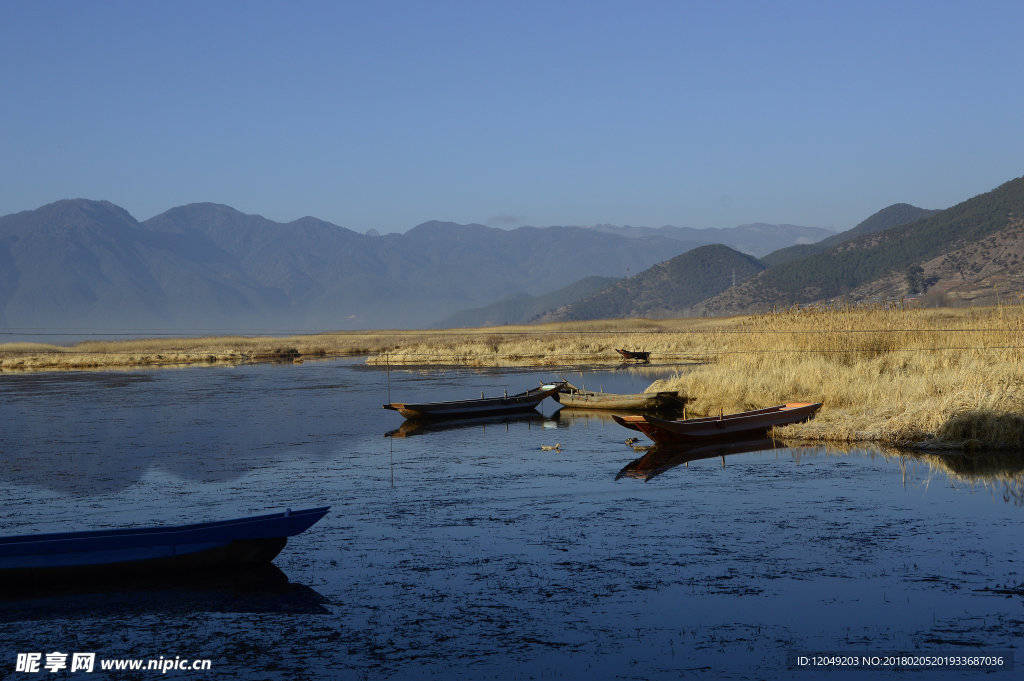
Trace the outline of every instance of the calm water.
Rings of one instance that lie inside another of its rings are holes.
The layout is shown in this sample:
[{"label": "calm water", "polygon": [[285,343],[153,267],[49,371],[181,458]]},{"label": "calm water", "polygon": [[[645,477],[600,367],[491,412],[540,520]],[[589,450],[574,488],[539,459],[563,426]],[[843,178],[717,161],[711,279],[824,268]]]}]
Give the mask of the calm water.
[{"label": "calm water", "polygon": [[[956,480],[922,460],[873,452],[771,449],[690,462],[635,451],[624,442],[633,433],[592,412],[558,413],[550,400],[530,419],[384,437],[402,424],[401,416],[379,407],[389,399],[419,401],[517,392],[557,377],[554,372],[384,371],[347,360],[293,365],[102,373],[0,375],[0,535],[145,524],[176,524],[327,504],[334,508],[323,521],[291,541],[275,562],[280,573],[200,585],[134,588],[129,592],[8,595],[0,604],[0,677],[14,673],[17,652],[95,651],[98,658],[203,658],[212,660],[212,672],[169,672],[173,678],[296,679],[511,679],[848,678],[903,677],[907,674],[795,669],[791,658],[806,653],[1012,654],[1024,634],[1024,574],[1019,487],[983,480]],[[572,382],[612,392],[639,392],[659,375],[657,369],[564,373]],[[941,678],[974,678],[982,671],[942,671]],[[153,671],[110,678],[153,678]],[[1008,667],[989,676],[1014,678]]]}]

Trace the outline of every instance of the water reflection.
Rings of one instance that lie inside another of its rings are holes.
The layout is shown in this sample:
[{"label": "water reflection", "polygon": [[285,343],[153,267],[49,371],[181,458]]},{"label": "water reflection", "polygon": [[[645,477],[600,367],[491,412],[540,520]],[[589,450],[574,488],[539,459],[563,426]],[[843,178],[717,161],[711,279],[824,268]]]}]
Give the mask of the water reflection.
[{"label": "water reflection", "polygon": [[[704,445],[695,447],[655,445],[647,449],[645,454],[627,464],[616,474],[615,479],[632,478],[648,481],[676,467],[698,460],[720,458],[725,467],[725,456],[773,450],[786,450],[797,463],[822,453],[831,456],[858,455],[878,456],[899,465],[903,484],[922,483],[927,487],[935,474],[942,474],[942,478],[955,485],[959,484],[988,489],[1001,495],[1004,501],[1019,506],[1024,506],[1024,450],[997,450],[973,452],[924,452],[886,448],[874,448],[852,447],[844,449],[835,447],[815,448],[791,447],[780,441],[765,438]],[[587,422],[597,417],[590,415],[570,414],[562,418],[562,423]],[[910,464],[923,463],[922,470]]]},{"label": "water reflection", "polygon": [[641,457],[629,463],[616,475],[615,479],[626,477],[648,481],[665,472],[681,465],[685,466],[694,461],[721,457],[723,468],[725,464],[724,457],[728,455],[772,450],[786,448],[783,444],[771,439],[761,438],[727,443],[718,443],[694,447],[656,445],[652,447]]},{"label": "water reflection", "polygon": [[903,464],[908,457],[924,462],[930,471],[943,473],[952,483],[962,483],[972,486],[980,486],[1001,492],[1004,501],[1019,506],[1024,506],[1024,450],[993,450],[992,451],[901,454],[901,463],[906,481],[906,468]]},{"label": "water reflection", "polygon": [[936,474],[941,474],[941,478],[954,486],[965,485],[973,489],[979,487],[1000,494],[1005,502],[1024,507],[1024,450],[997,450],[926,452],[879,446],[867,448],[850,445],[845,447],[831,446],[824,449],[806,448],[790,448],[793,457],[798,463],[820,451],[832,456],[857,455],[882,458],[899,466],[903,486],[922,484],[927,488]]},{"label": "water reflection", "polygon": [[346,365],[340,362],[333,365],[280,367],[270,365],[201,369],[185,372],[151,371],[4,375],[0,381],[0,482],[39,488],[80,497],[119,493],[139,484],[154,472],[166,472],[181,480],[202,483],[227,483],[273,465],[300,448],[306,458],[328,458],[340,439],[366,436],[368,416],[347,410],[343,419],[337,416],[339,396],[348,396],[360,383],[345,373]]},{"label": "water reflection", "polygon": [[248,613],[327,614],[327,599],[310,587],[290,582],[286,574],[274,565],[263,565],[241,569],[205,572],[182,575],[155,575],[141,578],[96,581],[53,588],[46,588],[21,585],[17,588],[6,586],[0,588],[0,622],[73,618],[78,616],[97,617],[152,614],[182,616],[191,613]]},{"label": "water reflection", "polygon": [[544,427],[555,420],[536,412],[522,414],[493,416],[468,419],[447,419],[426,421],[409,419],[403,422],[399,428],[385,432],[384,437],[403,438],[441,432],[463,430],[469,430],[494,428],[503,429],[508,432],[511,424],[526,424],[527,428],[538,427]]},{"label": "water reflection", "polygon": [[273,466],[281,457],[279,452],[262,452],[263,456],[254,456],[253,451],[228,449],[212,453],[205,451],[177,452],[173,457],[156,448],[145,447],[140,449],[65,453],[57,452],[42,454],[24,450],[15,452],[0,451],[0,482],[10,484],[48,490],[75,497],[97,496],[122,492],[140,483],[155,473],[167,473],[179,480],[195,483],[224,483],[240,479],[248,474]]},{"label": "water reflection", "polygon": [[600,410],[583,409],[564,407],[552,416],[561,428],[578,427],[587,428],[593,426],[603,427],[608,426],[614,426],[616,432],[620,431],[624,436],[629,433],[616,424],[612,417],[615,412]]}]

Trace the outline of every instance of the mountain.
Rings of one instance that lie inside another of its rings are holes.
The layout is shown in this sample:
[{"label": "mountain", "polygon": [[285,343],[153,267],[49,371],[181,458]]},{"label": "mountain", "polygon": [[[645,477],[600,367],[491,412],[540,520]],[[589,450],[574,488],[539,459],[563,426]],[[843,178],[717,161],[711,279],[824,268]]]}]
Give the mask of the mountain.
[{"label": "mountain", "polygon": [[0,218],[0,321],[6,326],[44,326],[94,328],[128,324],[160,326],[171,313],[159,282],[147,265],[154,247],[135,220],[124,210],[108,202],[61,201],[42,208]]},{"label": "mountain", "polygon": [[[894,229],[878,231],[884,223],[903,220],[923,209],[898,205],[886,209],[845,235],[870,232],[798,261],[783,262],[746,282],[764,266],[755,259],[726,246],[707,246],[708,230],[626,228],[526,227],[510,230],[435,221],[423,223],[402,234],[362,234],[309,216],[284,224],[218,204],[200,203],[176,207],[142,223],[111,202],[73,198],[0,218],[0,325],[7,328],[115,330],[142,333],[178,331],[265,331],[423,327],[463,310],[483,307],[460,321],[474,325],[523,316],[572,319],[635,315],[658,316],[753,309],[781,301],[828,298],[844,292],[870,296],[899,288],[969,298],[971,287],[1016,281],[996,263],[1013,263],[1018,245],[1006,213],[1024,214],[1012,182],[980,203],[975,200]],[[813,238],[813,228],[748,224],[720,234],[736,241],[762,232],[772,238]],[[642,273],[607,287],[613,278]]]},{"label": "mountain", "polygon": [[505,298],[491,305],[464,311],[448,317],[434,324],[434,328],[455,328],[521,324],[527,323],[554,309],[594,294],[607,288],[620,279],[594,276],[585,278],[559,290],[537,296],[521,293]]},{"label": "mountain", "polygon": [[1024,251],[1024,180],[1022,176],[991,191],[908,224],[865,235],[802,259],[782,263],[707,301],[701,306],[705,314],[734,314],[795,304],[825,301],[840,297],[856,300],[926,294],[945,300],[994,301],[997,288],[1001,286],[1004,293],[1024,291],[1024,275],[1020,274]]},{"label": "mountain", "polygon": [[603,225],[597,225],[593,229],[622,236],[637,237],[660,236],[706,245],[713,244],[722,244],[739,251],[759,257],[782,248],[797,244],[810,244],[835,235],[832,230],[815,227],[808,227],[786,224],[753,223],[730,228],[696,228],[667,226],[658,228]]},{"label": "mountain", "polygon": [[0,324],[10,328],[31,328],[160,331],[183,330],[242,330],[345,329],[423,326],[462,309],[484,305],[516,293],[539,295],[593,275],[619,277],[700,245],[662,236],[629,237],[578,227],[524,228],[508,231],[480,226],[427,221],[403,234],[365,235],[310,217],[283,224],[217,204],[201,203],[173,208],[142,223],[110,202],[71,199],[0,218]]},{"label": "mountain", "polygon": [[710,245],[695,249],[658,264],[636,275],[623,280],[596,294],[542,316],[539,321],[578,320],[635,317],[658,317],[687,316],[693,306],[761,272],[765,267],[759,260],[723,245]]},{"label": "mountain", "polygon": [[864,235],[883,231],[927,217],[938,211],[920,208],[904,203],[897,203],[879,211],[849,230],[828,237],[814,243],[797,244],[780,249],[761,257],[761,261],[770,267],[807,257],[816,253],[820,253],[840,244]]}]

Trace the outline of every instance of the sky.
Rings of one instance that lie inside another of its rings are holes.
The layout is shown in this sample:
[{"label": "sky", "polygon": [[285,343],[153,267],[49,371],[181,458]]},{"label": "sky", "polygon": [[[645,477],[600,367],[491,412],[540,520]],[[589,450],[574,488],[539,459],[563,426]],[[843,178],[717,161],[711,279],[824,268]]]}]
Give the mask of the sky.
[{"label": "sky", "polygon": [[363,0],[308,1],[0,0],[0,215],[30,210],[63,198],[108,199],[142,221],[176,206],[209,200],[283,223],[310,215],[358,231],[400,232],[432,219],[503,227],[607,224],[645,226],[731,227],[754,222],[785,223],[845,230],[893,202],[944,209],[1024,174],[1024,4],[1018,0],[699,1]]}]

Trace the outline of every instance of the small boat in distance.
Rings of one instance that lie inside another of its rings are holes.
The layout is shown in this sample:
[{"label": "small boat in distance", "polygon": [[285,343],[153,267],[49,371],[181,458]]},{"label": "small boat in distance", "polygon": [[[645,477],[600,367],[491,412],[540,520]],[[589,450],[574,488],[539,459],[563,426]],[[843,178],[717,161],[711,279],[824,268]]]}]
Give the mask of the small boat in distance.
[{"label": "small boat in distance", "polygon": [[673,408],[680,408],[686,403],[686,398],[680,397],[677,392],[641,393],[637,394],[620,394],[588,391],[577,387],[566,381],[563,387],[552,397],[564,406],[571,408],[620,410],[657,410]]},{"label": "small boat in distance", "polygon": [[821,407],[821,403],[794,402],[762,409],[714,417],[707,417],[677,421],[661,419],[649,415],[621,416],[616,415],[612,418],[622,426],[641,432],[658,444],[674,444],[734,438],[760,432],[766,432],[773,427],[806,421]]},{"label": "small boat in distance", "polygon": [[631,351],[623,349],[616,349],[616,352],[620,354],[624,360],[633,360],[639,362],[649,362],[650,355],[650,351]]},{"label": "small boat in distance", "polygon": [[270,563],[285,546],[288,538],[303,532],[322,518],[330,506],[265,515],[179,526],[163,526],[0,537],[0,581],[59,582],[166,572],[190,572],[195,570]]},{"label": "small boat in distance", "polygon": [[484,398],[444,402],[422,403],[394,403],[384,404],[383,408],[397,411],[408,419],[416,420],[435,419],[470,418],[520,412],[535,409],[538,404],[546,398],[555,394],[564,384],[563,383],[548,384],[513,395],[505,395],[501,397]]}]

